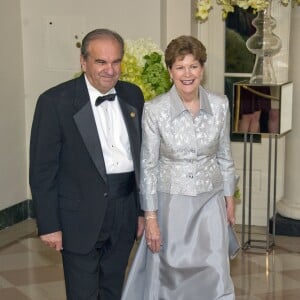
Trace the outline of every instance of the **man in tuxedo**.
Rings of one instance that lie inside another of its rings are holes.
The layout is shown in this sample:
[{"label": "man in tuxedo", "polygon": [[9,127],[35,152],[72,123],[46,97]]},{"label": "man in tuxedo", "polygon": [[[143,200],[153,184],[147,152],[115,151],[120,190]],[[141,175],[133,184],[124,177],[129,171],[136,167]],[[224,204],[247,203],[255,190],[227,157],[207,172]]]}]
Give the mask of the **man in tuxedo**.
[{"label": "man in tuxedo", "polygon": [[129,255],[135,239],[142,234],[144,224],[139,207],[139,168],[141,133],[140,124],[144,100],[141,90],[135,85],[120,81],[121,63],[124,52],[124,41],[120,35],[108,29],[96,29],[85,36],[82,42],[80,61],[83,73],[80,77],[58,85],[40,95],[36,107],[32,126],[30,146],[30,183],[40,238],[47,245],[62,253],[66,290],[68,300],[119,300]]}]

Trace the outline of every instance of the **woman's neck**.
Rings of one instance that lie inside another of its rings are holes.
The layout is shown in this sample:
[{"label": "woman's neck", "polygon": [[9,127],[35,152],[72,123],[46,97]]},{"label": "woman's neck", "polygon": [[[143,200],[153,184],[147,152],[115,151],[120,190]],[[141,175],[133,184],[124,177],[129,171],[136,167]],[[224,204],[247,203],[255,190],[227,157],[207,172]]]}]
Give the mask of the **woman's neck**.
[{"label": "woman's neck", "polygon": [[183,97],[180,95],[181,100],[184,106],[191,114],[194,118],[197,115],[200,109],[200,100],[198,95],[194,95],[190,94],[192,95],[184,95],[184,97]]},{"label": "woman's neck", "polygon": [[187,104],[189,103],[191,104],[193,102],[199,102],[199,96],[198,89],[196,92],[188,93],[179,93],[179,91],[177,91],[180,98],[184,104],[187,103]]}]

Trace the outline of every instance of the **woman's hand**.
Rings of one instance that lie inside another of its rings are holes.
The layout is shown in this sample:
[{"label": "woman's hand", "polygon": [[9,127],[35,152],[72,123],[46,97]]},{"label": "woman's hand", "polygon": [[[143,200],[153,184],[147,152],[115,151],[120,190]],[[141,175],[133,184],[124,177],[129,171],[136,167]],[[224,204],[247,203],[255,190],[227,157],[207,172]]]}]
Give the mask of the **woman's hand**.
[{"label": "woman's hand", "polygon": [[227,196],[225,197],[226,201],[226,205],[227,217],[228,222],[232,225],[236,224],[235,223],[235,206],[234,197],[232,196]]},{"label": "woman's hand", "polygon": [[162,244],[161,236],[159,227],[156,215],[156,213],[151,212],[146,212],[145,215],[146,224],[145,229],[145,234],[147,245],[152,252],[159,252]]}]

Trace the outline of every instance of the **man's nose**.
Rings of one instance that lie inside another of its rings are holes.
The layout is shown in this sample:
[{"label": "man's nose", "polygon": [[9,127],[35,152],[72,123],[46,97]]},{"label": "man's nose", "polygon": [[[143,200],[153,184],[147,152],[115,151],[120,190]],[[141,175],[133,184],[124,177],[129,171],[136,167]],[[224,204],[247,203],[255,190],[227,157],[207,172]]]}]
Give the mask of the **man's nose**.
[{"label": "man's nose", "polygon": [[114,73],[114,69],[112,64],[107,64],[106,67],[106,71],[107,73],[112,75]]}]

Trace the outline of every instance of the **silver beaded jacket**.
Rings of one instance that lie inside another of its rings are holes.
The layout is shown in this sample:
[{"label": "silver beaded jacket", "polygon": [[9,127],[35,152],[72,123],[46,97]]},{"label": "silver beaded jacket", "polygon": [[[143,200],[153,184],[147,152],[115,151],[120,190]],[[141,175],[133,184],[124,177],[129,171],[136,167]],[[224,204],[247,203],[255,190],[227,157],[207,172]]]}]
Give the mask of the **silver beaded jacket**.
[{"label": "silver beaded jacket", "polygon": [[181,195],[194,196],[217,189],[223,188],[225,196],[233,196],[235,189],[235,170],[230,148],[230,114],[227,96],[214,94],[201,87],[199,88],[200,102],[200,111],[195,117],[185,108],[174,85],[170,91],[157,97],[151,101],[145,103],[142,122],[143,134],[141,154],[141,205],[144,210],[152,211],[157,209],[157,196],[158,192]]}]

